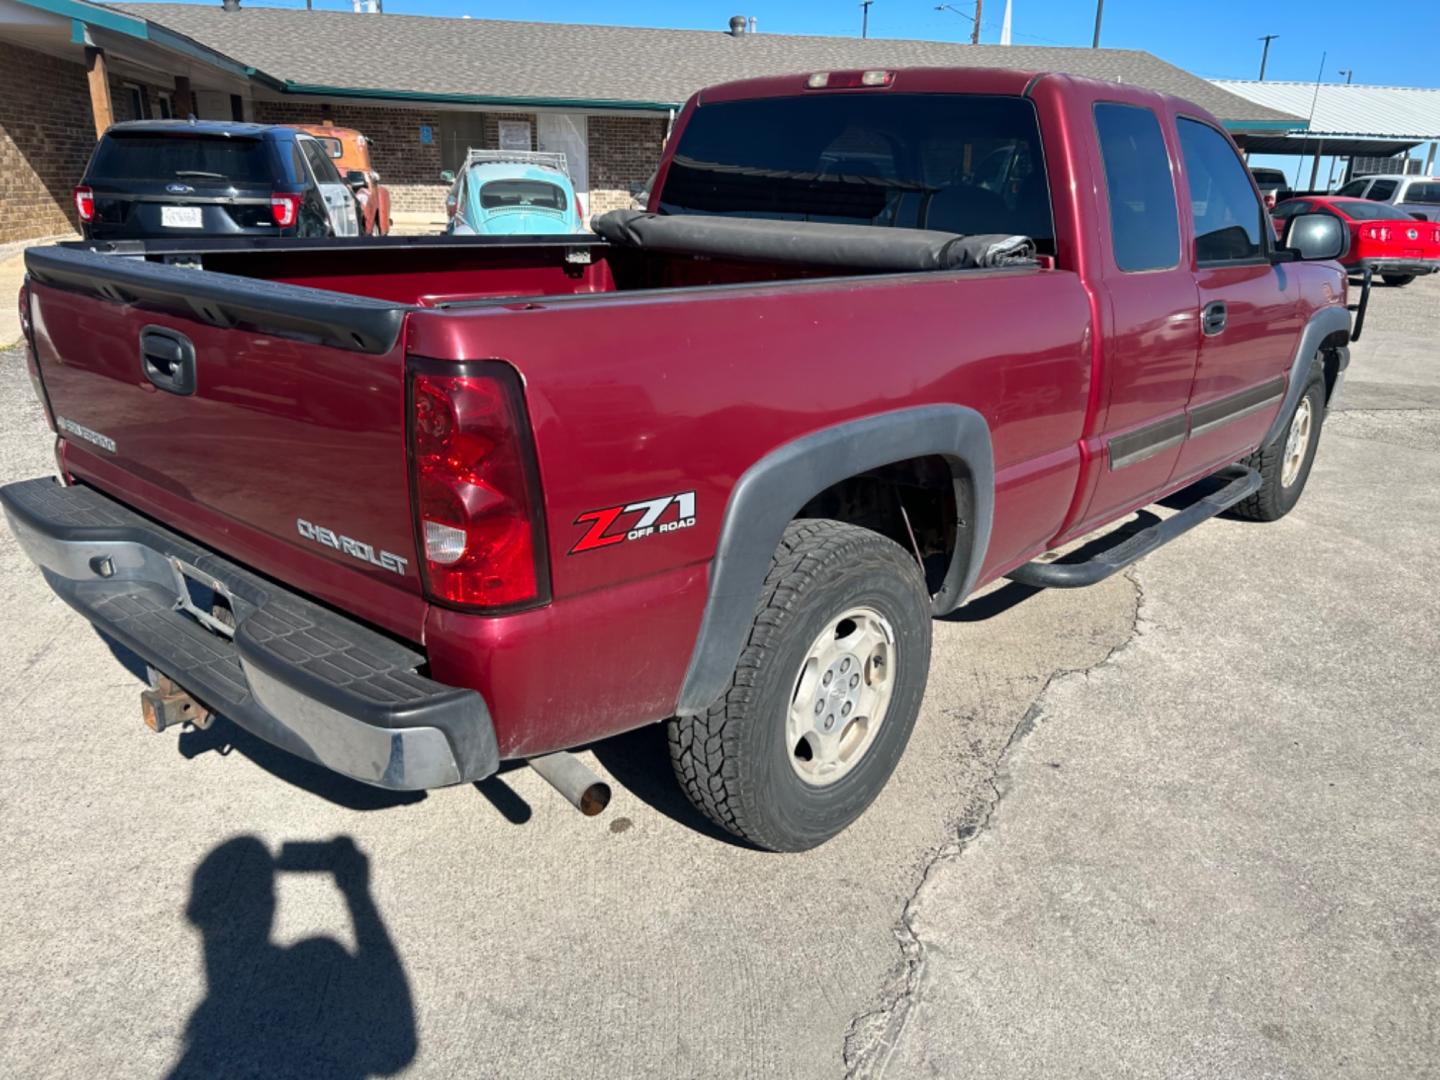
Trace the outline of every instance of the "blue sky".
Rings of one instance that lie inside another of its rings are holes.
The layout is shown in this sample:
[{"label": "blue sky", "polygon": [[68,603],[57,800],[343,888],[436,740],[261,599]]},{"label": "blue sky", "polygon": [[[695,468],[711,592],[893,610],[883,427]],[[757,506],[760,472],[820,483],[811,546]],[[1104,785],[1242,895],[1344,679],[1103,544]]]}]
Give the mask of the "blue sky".
[{"label": "blue sky", "polygon": [[[1326,78],[1334,81],[1339,69],[1353,68],[1355,82],[1389,85],[1440,87],[1440,4],[1433,0],[1403,0],[1402,4],[1374,6],[1319,0],[1292,6],[1259,0],[1210,0],[1184,5],[1146,0],[1106,0],[1101,44],[1105,46],[1144,49],[1204,77],[1256,78],[1263,34],[1279,33],[1271,48],[1266,78],[1311,82],[1327,49]],[[386,12],[721,30],[732,14],[755,15],[761,32],[859,35],[862,14],[857,0],[705,0],[633,0],[608,5],[577,0],[489,3],[479,0],[384,0]],[[1089,46],[1096,8],[1092,0],[1014,0],[1014,43]],[[968,41],[970,21],[949,11],[934,11],[937,0],[875,0],[870,10],[871,36]],[[1004,0],[983,0],[982,41],[998,42]],[[254,0],[257,6],[304,7],[304,0]],[[317,8],[348,8],[348,0],[315,0]],[[956,0],[954,7],[972,12],[973,0]]]}]

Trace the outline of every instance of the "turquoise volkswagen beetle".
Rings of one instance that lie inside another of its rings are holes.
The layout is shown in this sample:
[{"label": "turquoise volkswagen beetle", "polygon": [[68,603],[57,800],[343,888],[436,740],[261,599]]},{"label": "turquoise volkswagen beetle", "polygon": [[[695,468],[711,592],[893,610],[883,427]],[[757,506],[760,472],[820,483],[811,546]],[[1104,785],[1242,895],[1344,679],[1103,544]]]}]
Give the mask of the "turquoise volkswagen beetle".
[{"label": "turquoise volkswagen beetle", "polygon": [[584,211],[574,190],[563,154],[553,153],[471,149],[458,173],[443,172],[440,177],[453,183],[446,200],[448,223],[446,233],[453,235],[529,235],[570,234],[584,231]]}]

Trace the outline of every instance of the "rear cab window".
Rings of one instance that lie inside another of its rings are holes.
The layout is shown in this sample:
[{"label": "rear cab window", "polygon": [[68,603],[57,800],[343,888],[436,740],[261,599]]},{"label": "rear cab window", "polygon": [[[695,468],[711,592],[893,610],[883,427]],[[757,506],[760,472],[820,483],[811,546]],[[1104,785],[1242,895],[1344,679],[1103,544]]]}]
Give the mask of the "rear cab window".
[{"label": "rear cab window", "polygon": [[1249,175],[1227,138],[1209,124],[1179,116],[1177,126],[1190,195],[1195,237],[1195,256],[1199,264],[1254,261],[1265,257],[1263,206],[1257,197]]},{"label": "rear cab window", "polygon": [[665,214],[712,214],[945,231],[968,235],[995,233],[1030,236],[1041,253],[1054,254],[1054,230],[1037,116],[1032,101],[1007,95],[886,94],[878,95],[803,96],[715,103],[697,108],[685,126],[660,194],[659,211]]},{"label": "rear cab window", "polygon": [[212,182],[269,184],[273,179],[274,167],[268,146],[260,139],[194,134],[174,135],[143,133],[110,132],[100,141],[86,175],[90,183],[132,180],[178,180],[193,184]]},{"label": "rear cab window", "polygon": [[1348,183],[1343,186],[1336,192],[1337,196],[1352,197],[1358,198],[1363,196],[1366,189],[1369,183],[1368,179],[1357,179]]},{"label": "rear cab window", "polygon": [[1430,181],[1428,182],[1412,182],[1404,196],[1403,202],[1426,204],[1440,204],[1440,181]]},{"label": "rear cab window", "polygon": [[1094,117],[1104,166],[1114,258],[1120,271],[1131,272],[1169,269],[1179,266],[1180,250],[1178,212],[1168,153],[1158,118],[1150,109],[1139,106],[1102,102],[1094,105]]}]

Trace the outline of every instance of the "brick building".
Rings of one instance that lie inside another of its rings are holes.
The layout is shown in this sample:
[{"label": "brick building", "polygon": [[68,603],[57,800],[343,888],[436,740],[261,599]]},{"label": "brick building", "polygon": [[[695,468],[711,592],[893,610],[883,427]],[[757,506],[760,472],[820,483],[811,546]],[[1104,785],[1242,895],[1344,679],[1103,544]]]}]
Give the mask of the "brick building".
[{"label": "brick building", "polygon": [[103,5],[80,0],[0,0],[0,242],[51,235],[70,227],[72,193],[98,132],[114,119],[186,115],[280,123],[332,121],[362,131],[372,141],[372,157],[399,210],[440,214],[446,187],[439,172],[456,167],[470,146],[562,150],[592,213],[624,205],[655,168],[674,114],[692,92],[707,84],[760,75],[829,69],[916,66],[998,66],[1061,71],[1147,85],[1189,98],[1210,109],[1238,134],[1294,130],[1305,121],[1242,99],[1149,54],[1127,50],[1015,47],[746,33],[743,18],[709,32],[267,8],[239,0],[201,4],[156,3]]}]

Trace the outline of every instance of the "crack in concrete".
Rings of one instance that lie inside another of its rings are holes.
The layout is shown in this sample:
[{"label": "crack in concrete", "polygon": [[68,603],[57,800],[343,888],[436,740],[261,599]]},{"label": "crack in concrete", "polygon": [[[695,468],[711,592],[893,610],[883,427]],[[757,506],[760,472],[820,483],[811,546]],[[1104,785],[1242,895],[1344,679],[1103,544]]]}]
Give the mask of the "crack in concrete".
[{"label": "crack in concrete", "polygon": [[925,944],[914,924],[920,898],[937,868],[962,856],[974,840],[987,830],[1010,786],[1003,778],[1011,752],[1029,735],[1043,715],[1049,691],[1059,678],[1086,677],[1111,663],[1146,631],[1145,590],[1133,567],[1123,574],[1135,589],[1135,598],[1126,635],[1095,663],[1081,667],[1052,670],[1019,721],[1014,725],[984,784],[990,792],[977,820],[959,819],[951,824],[955,835],[932,851],[923,865],[917,883],[905,901],[893,930],[901,955],[880,993],[880,1004],[852,1018],[846,1029],[842,1053],[846,1080],[881,1080],[898,1046],[920,995],[926,968]]}]

